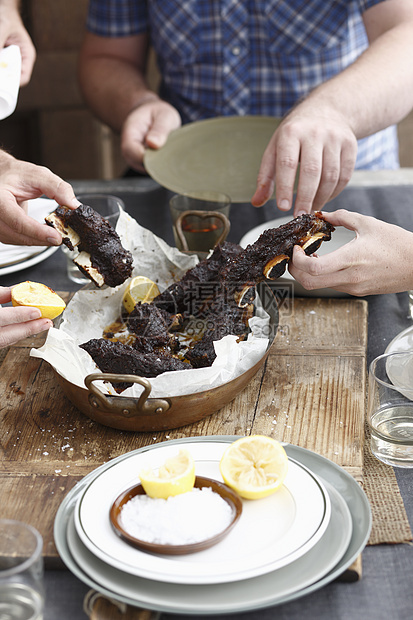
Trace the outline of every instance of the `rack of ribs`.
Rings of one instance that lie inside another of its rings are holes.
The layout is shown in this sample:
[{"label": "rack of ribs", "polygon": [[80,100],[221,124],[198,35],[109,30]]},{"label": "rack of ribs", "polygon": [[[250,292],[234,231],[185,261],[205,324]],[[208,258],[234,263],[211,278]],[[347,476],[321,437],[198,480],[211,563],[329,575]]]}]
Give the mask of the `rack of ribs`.
[{"label": "rack of ribs", "polygon": [[63,243],[71,250],[77,250],[78,254],[73,261],[83,273],[99,287],[105,285],[115,287],[123,283],[132,274],[132,254],[123,247],[119,236],[109,222],[89,206],[81,205],[73,210],[66,207],[60,206],[45,218],[46,223],[61,233]]},{"label": "rack of ribs", "polygon": [[[206,317],[207,328],[202,338],[192,346],[185,356],[195,368],[210,365],[216,357],[213,342],[229,334],[236,334],[240,340],[246,337],[248,329],[248,320],[252,314],[252,304],[255,298],[257,285],[264,280],[275,280],[283,274],[292,256],[294,245],[300,245],[308,255],[314,253],[320,246],[322,242],[330,240],[334,227],[325,220],[320,212],[300,216],[282,226],[264,231],[256,242],[239,252],[234,253],[222,266],[217,273],[219,284],[214,295],[203,303],[203,312]],[[186,287],[187,289],[190,272],[186,276]]]},{"label": "rack of ribs", "polygon": [[187,271],[181,279],[170,286],[153,300],[153,305],[173,315],[178,314],[187,317],[195,314],[199,316],[201,308],[206,301],[216,296],[221,285],[221,274],[227,265],[231,264],[235,257],[242,252],[242,247],[233,243],[226,242],[215,247],[210,257],[201,261],[194,267]]},{"label": "rack of ribs", "polygon": [[249,246],[229,263],[222,273],[223,282],[228,291],[230,291],[239,307],[250,304],[255,299],[255,290],[258,283],[265,280],[276,280],[283,274],[292,256],[294,246],[298,245],[302,247],[307,255],[314,253],[320,246],[322,242],[330,240],[334,227],[324,219],[320,211],[313,214],[304,214],[279,227],[265,230],[255,242]]},{"label": "rack of ribs", "polygon": [[[210,258],[203,260],[185,274],[181,280],[173,284],[153,300],[152,304],[138,304],[128,318],[129,329],[137,336],[134,345],[112,346],[122,344],[108,342],[103,339],[90,341],[80,346],[88,351],[103,372],[119,372],[152,377],[166,371],[211,366],[216,356],[213,343],[227,335],[236,335],[239,341],[245,339],[248,333],[248,320],[252,316],[256,285],[265,280],[275,280],[283,274],[292,255],[294,245],[300,245],[308,255],[316,251],[323,241],[330,240],[334,227],[325,221],[321,213],[303,215],[280,227],[267,230],[256,241],[243,250],[240,246],[226,242],[215,248]],[[194,340],[182,360],[175,357],[179,347],[170,333],[173,321],[181,315],[186,319],[192,316],[202,319],[205,328],[202,336]]]},{"label": "rack of ribs", "polygon": [[[110,373],[136,375],[151,378],[165,372],[191,368],[187,362],[182,361],[171,355],[157,351],[143,353],[130,345],[119,342],[114,342],[101,338],[99,339],[92,339],[87,342],[80,345],[92,358],[96,364],[103,373]],[[132,383],[124,382],[118,382],[115,389],[120,392],[132,385]]]}]

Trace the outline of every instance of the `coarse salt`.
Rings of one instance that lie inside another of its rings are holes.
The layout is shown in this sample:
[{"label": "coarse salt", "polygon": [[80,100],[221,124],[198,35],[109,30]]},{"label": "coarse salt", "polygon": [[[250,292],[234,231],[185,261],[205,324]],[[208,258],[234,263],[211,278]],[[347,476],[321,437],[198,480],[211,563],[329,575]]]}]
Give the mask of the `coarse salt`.
[{"label": "coarse salt", "polygon": [[200,542],[216,535],[223,531],[232,521],[233,511],[230,505],[218,494],[208,487],[193,489],[189,492],[170,497],[166,499],[151,498],[146,495],[136,495],[123,506],[120,515],[120,524],[128,534],[143,541],[160,544],[180,545]]}]

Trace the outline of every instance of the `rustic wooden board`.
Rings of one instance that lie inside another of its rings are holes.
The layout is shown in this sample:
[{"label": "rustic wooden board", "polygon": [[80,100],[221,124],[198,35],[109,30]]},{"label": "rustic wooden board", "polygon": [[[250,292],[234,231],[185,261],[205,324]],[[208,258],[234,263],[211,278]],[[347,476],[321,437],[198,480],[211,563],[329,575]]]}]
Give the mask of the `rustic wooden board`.
[{"label": "rustic wooden board", "polygon": [[135,448],[185,436],[266,434],[315,451],[343,466],[358,479],[362,481],[365,396],[367,326],[367,305],[365,301],[350,299],[311,299],[284,301],[280,310],[280,328],[266,363],[249,384],[234,400],[218,412],[199,422],[168,432],[138,433],[114,430],[95,423],[76,409],[65,397],[48,364],[29,356],[30,347],[40,347],[45,336],[32,337],[10,348],[1,365],[0,446],[0,516],[30,521],[43,535],[45,542],[44,554],[48,566],[57,566],[59,562],[53,539],[53,523],[57,509],[67,492],[85,475],[103,463]]}]

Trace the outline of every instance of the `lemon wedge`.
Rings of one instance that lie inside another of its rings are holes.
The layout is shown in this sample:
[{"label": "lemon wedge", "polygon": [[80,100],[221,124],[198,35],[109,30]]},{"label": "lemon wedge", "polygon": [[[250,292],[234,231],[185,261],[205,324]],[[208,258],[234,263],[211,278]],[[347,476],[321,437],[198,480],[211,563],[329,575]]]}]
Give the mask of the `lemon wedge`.
[{"label": "lemon wedge", "polygon": [[238,439],[227,447],[220,461],[220,472],[226,484],[238,493],[242,497],[248,499],[260,499],[273,493],[281,487],[288,471],[288,457],[282,445],[274,439],[261,435],[254,435]]},{"label": "lemon wedge", "polygon": [[171,496],[175,496],[192,490],[195,482],[195,464],[192,457],[187,450],[181,449],[177,455],[166,460],[164,464],[159,469],[156,475],[151,469],[147,469],[140,472],[139,476],[145,492],[149,497],[166,499]]},{"label": "lemon wedge", "polygon": [[138,302],[145,303],[150,303],[160,292],[157,285],[153,281],[146,277],[142,276],[136,276],[130,282],[124,294],[122,301],[124,307],[127,312],[131,313]]},{"label": "lemon wedge", "polygon": [[62,313],[66,306],[65,302],[60,296],[47,286],[43,284],[29,281],[25,281],[13,287],[11,293],[12,306],[26,306],[38,308],[41,312],[41,316],[52,320]]}]

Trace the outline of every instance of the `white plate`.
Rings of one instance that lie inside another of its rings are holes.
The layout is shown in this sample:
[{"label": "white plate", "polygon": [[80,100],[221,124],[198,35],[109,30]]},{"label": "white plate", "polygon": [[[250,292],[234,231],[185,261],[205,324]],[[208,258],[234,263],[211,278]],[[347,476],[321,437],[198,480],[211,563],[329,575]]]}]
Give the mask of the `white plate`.
[{"label": "white plate", "polygon": [[[343,516],[343,526],[335,526],[335,519],[329,520],[334,529],[331,544],[327,536],[328,530],[317,545],[304,556],[289,566],[263,576],[243,581],[226,584],[207,586],[163,584],[132,576],[136,588],[131,599],[115,591],[116,585],[108,589],[87,574],[74,559],[67,545],[67,529],[78,499],[98,473],[127,458],[130,454],[122,455],[87,475],[68,493],[57,511],[54,527],[54,536],[57,549],[67,568],[86,584],[104,594],[127,604],[174,613],[202,614],[211,613],[233,613],[254,610],[296,599],[319,589],[341,575],[354,561],[362,551],[367,542],[371,529],[372,520],[370,507],[366,496],[358,483],[345,470],[326,458],[298,446],[285,445],[288,456],[303,464],[333,487],[345,501],[350,511],[353,529],[349,546],[336,565],[317,580],[315,575],[322,574],[321,564],[333,562],[333,550],[336,539],[340,539],[348,526]],[[169,440],[169,444],[186,447],[187,442],[204,443],[222,441],[228,443],[235,440],[236,436],[212,436],[174,440]],[[281,593],[278,588],[278,576],[288,570],[291,588],[290,594]],[[104,563],[105,578],[111,580],[113,568]],[[300,568],[304,564],[310,572],[307,576]],[[152,448],[140,448],[133,453],[142,453]],[[309,585],[303,585],[305,576],[309,578]],[[77,558],[83,564],[84,558]],[[91,554],[96,562],[101,562]],[[174,591],[182,594],[173,595]],[[308,558],[312,560],[307,566]]]},{"label": "white plate", "polygon": [[[349,295],[329,288],[322,289],[308,290],[303,287],[292,277],[287,268],[282,277],[277,280],[277,283],[287,282],[294,283],[294,289],[295,293],[301,296],[320,297],[345,297]],[[353,239],[355,236],[354,232],[342,227],[337,227],[332,234],[331,240],[327,242],[323,242],[316,253],[320,256],[328,254],[338,249]],[[248,245],[254,243],[265,230],[278,227],[291,221],[292,216],[288,216],[279,218],[263,223],[252,229],[241,238],[240,245],[245,248]]]},{"label": "white plate", "polygon": [[[134,453],[96,476],[80,497],[75,512],[75,524],[77,532],[84,545],[97,557],[113,567],[128,573],[149,579],[184,584],[202,584],[221,583],[246,579],[267,573],[293,562],[311,549],[324,534],[330,518],[331,506],[328,494],[319,479],[302,465],[290,459],[288,473],[283,485],[277,493],[259,501],[243,500],[243,512],[237,524],[224,540],[207,550],[192,555],[170,556],[152,555],[134,548],[124,542],[113,532],[109,520],[110,507],[117,496],[138,481],[138,471],[147,467],[156,469],[168,458],[177,454],[177,447],[168,442],[138,454]],[[196,442],[185,444],[194,459],[197,474],[222,481],[219,469],[219,462],[227,444],[221,441],[202,443]]]},{"label": "white plate", "polygon": [[[58,246],[44,247],[46,246],[23,246],[4,244],[0,242],[0,276],[10,274],[32,266],[44,260],[53,254],[58,248]],[[53,200],[45,198],[39,198],[28,201],[28,215],[40,222],[44,222],[44,218],[57,207],[57,203]]]},{"label": "white plate", "polygon": [[232,583],[209,585],[188,585],[164,583],[133,576],[113,568],[97,558],[83,545],[76,531],[72,512],[69,516],[67,527],[67,545],[66,558],[71,556],[71,567],[81,579],[91,579],[90,585],[97,584],[104,587],[112,595],[121,596],[132,604],[161,611],[178,611],[182,613],[201,613],[205,614],[230,613],[274,604],[308,586],[324,576],[340,561],[347,549],[352,535],[352,519],[348,506],[341,496],[331,485],[327,485],[332,507],[330,523],[322,539],[304,556],[285,567],[262,576]]}]

